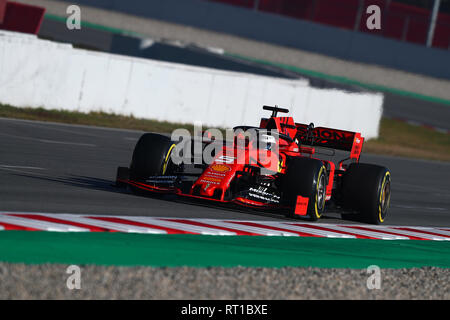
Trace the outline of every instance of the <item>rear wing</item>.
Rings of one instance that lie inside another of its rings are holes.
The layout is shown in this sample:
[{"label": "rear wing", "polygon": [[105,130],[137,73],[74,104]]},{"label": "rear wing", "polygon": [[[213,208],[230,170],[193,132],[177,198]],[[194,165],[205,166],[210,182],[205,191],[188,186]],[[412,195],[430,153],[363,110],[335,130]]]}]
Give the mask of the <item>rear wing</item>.
[{"label": "rear wing", "polygon": [[311,127],[305,124],[296,123],[297,130],[296,137],[300,144],[314,146],[326,147],[339,150],[350,151],[350,159],[356,159],[358,162],[361,153],[364,140],[360,133],[330,128],[320,127]]}]

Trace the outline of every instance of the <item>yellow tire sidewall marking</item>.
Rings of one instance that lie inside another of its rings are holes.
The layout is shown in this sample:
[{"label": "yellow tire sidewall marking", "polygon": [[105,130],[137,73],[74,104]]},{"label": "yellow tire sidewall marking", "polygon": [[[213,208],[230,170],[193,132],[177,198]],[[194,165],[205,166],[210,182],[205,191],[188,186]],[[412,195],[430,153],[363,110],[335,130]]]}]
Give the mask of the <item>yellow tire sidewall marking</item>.
[{"label": "yellow tire sidewall marking", "polygon": [[[315,204],[315,214],[317,218],[321,218],[321,214],[319,214],[318,205],[318,192],[320,180],[321,177],[325,168],[326,167],[322,166],[319,172],[319,173],[316,186]],[[324,197],[323,202],[325,202],[325,198],[327,197]]]},{"label": "yellow tire sidewall marking", "polygon": [[[388,170],[385,174],[381,187],[381,190],[379,200],[378,216],[379,222],[383,223],[384,221],[384,219],[382,217],[382,198],[385,190],[384,190],[387,179],[389,176],[389,182],[390,180],[390,173]],[[391,199],[387,199],[388,201]],[[389,196],[390,198],[390,195]],[[386,202],[386,199],[385,200]]]},{"label": "yellow tire sidewall marking", "polygon": [[177,145],[173,144],[172,145],[169,149],[166,155],[163,166],[162,175],[165,175],[166,169],[167,171],[167,166],[169,158],[170,155],[173,149],[173,148]]}]

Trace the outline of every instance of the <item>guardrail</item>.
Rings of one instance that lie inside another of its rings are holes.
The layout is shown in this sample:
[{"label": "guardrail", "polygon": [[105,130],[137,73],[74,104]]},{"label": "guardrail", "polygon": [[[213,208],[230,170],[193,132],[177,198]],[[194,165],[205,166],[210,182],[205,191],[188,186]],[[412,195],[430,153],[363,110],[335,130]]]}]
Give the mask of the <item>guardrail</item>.
[{"label": "guardrail", "polygon": [[40,107],[84,112],[99,111],[171,122],[188,123],[199,121],[208,126],[231,127],[238,125],[258,125],[260,116],[266,116],[260,106],[277,104],[289,108],[296,121],[306,123],[313,122],[319,126],[330,126],[346,130],[359,131],[367,138],[378,137],[379,122],[382,114],[383,94],[369,92],[351,93],[339,90],[312,88],[306,80],[290,80],[176,64],[77,49],[69,45],[39,39],[34,36],[0,31],[0,62],[2,69],[0,76],[0,102],[20,107]]}]

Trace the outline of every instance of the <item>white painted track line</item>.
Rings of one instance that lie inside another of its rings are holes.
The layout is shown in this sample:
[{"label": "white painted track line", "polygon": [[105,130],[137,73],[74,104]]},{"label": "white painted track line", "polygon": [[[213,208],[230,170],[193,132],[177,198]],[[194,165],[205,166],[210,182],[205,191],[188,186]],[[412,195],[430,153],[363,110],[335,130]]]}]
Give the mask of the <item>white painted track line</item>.
[{"label": "white painted track line", "polygon": [[408,231],[393,227],[382,227],[384,228],[379,227],[375,227],[372,229],[378,230],[396,233],[401,234],[407,236],[418,237],[430,240],[448,240],[448,238],[429,234],[421,232],[417,229],[415,228],[416,231]]},{"label": "white painted track line", "polygon": [[0,222],[21,226],[27,227],[40,230],[60,232],[83,232],[89,231],[89,229],[68,225],[43,221],[24,218],[9,216],[4,215],[0,215]]},{"label": "white painted track line", "polygon": [[79,216],[74,216],[67,214],[57,215],[61,219],[89,225],[103,228],[115,231],[135,233],[144,233],[161,234],[165,234],[166,232],[162,230],[142,227],[116,223],[87,218]]},{"label": "white painted track line", "polygon": [[180,222],[176,222],[168,221],[147,217],[127,217],[128,221],[129,220],[146,223],[156,225],[173,229],[176,229],[194,233],[209,235],[236,235],[236,233],[231,232],[224,230],[205,227],[196,226],[187,224]]},{"label": "white painted track line", "polygon": [[[158,234],[168,234],[185,233],[209,235],[246,235],[277,236],[313,236],[333,238],[370,238],[388,240],[407,240],[415,237],[426,240],[450,240],[450,230],[444,227],[383,226],[363,225],[341,225],[317,223],[308,223],[300,221],[264,221],[181,218],[132,216],[94,215],[86,215],[63,213],[58,214],[46,213],[12,212],[0,212],[0,223],[10,224],[10,229],[16,229],[27,228],[39,230],[66,232],[95,231]],[[6,228],[0,225],[0,231]]]},{"label": "white painted track line", "polygon": [[295,226],[288,223],[278,222],[263,222],[263,224],[270,226],[278,227],[294,231],[302,232],[312,234],[319,236],[333,238],[356,238],[355,236],[338,233],[310,228],[303,227],[299,226]]},{"label": "white painted track line", "polygon": [[[235,229],[260,235],[271,236],[298,236],[298,234],[290,232],[287,232],[270,229],[270,227],[264,228],[249,226],[237,223],[240,221],[234,221],[233,223],[219,220],[205,219],[198,219],[199,221],[210,224],[224,227],[228,228]],[[253,222],[258,223],[258,220]]]},{"label": "white painted track line", "polygon": [[373,231],[371,231],[361,230],[349,227],[338,225],[340,226],[333,226],[332,229],[338,231],[342,231],[351,233],[380,239],[389,240],[410,239],[407,237],[401,236],[391,235],[384,233]]}]

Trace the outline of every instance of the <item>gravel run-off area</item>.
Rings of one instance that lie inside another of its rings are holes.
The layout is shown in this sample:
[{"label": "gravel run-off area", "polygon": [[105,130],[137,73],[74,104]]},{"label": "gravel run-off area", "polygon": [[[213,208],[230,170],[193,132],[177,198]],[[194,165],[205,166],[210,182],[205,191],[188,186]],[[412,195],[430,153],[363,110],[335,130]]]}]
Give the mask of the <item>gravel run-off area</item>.
[{"label": "gravel run-off area", "polygon": [[367,285],[369,277],[373,276],[374,272],[368,273],[368,269],[332,269],[310,268],[246,268],[242,267],[228,268],[217,267],[207,268],[177,267],[178,268],[125,267],[88,265],[80,265],[80,289],[68,289],[67,285],[68,279],[72,274],[67,273],[68,265],[56,264],[33,265],[0,263],[0,299],[194,299],[277,299],[436,299],[450,299],[450,268],[440,268],[380,269],[380,289],[368,289]]}]

